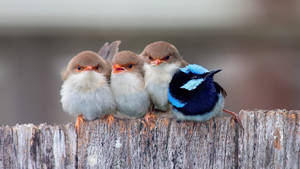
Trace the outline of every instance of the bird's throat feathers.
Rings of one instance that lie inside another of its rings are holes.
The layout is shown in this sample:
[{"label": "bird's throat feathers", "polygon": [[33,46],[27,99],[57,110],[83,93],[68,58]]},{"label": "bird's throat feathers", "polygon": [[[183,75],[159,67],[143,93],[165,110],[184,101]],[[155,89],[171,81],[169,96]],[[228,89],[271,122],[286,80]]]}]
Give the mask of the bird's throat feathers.
[{"label": "bird's throat feathers", "polygon": [[68,85],[71,86],[76,90],[83,92],[90,92],[96,90],[96,89],[105,85],[108,85],[106,77],[101,73],[98,73],[94,71],[84,71],[86,72],[82,72],[75,74],[73,74],[68,77],[64,83],[64,85]]},{"label": "bird's throat feathers", "polygon": [[176,63],[163,63],[159,65],[154,65],[146,63],[145,62],[144,68],[146,69],[150,69],[154,71],[159,71],[157,72],[162,71],[167,72],[174,71],[174,69],[178,69],[180,64],[175,62]]},{"label": "bird's throat feathers", "polygon": [[150,81],[154,81],[159,82],[165,81],[169,83],[174,73],[179,69],[180,65],[179,63],[175,63],[167,64],[164,63],[158,66],[145,63],[144,65],[145,75],[145,79],[146,83]]}]

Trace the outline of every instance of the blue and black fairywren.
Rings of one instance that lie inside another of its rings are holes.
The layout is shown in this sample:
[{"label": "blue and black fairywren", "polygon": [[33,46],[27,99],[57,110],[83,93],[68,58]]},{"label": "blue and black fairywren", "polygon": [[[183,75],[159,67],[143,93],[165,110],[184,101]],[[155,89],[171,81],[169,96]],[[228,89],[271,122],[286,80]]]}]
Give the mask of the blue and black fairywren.
[{"label": "blue and black fairywren", "polygon": [[180,68],[174,75],[169,85],[168,96],[169,101],[172,106],[171,110],[174,116],[179,120],[186,120],[203,121],[208,120],[213,117],[219,114],[223,111],[232,115],[237,122],[242,126],[241,121],[239,117],[236,113],[224,109],[224,99],[227,95],[225,90],[216,82],[215,82],[213,78],[215,74],[221,71],[221,70],[208,71],[207,69],[199,65],[194,64],[190,64],[183,68]]}]

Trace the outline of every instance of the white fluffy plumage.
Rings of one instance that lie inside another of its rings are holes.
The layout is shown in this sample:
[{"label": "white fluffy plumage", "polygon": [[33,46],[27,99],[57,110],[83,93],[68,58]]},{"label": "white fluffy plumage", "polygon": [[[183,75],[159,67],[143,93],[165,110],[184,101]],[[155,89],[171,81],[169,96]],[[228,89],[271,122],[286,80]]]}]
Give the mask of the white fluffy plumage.
[{"label": "white fluffy plumage", "polygon": [[129,72],[124,72],[120,73],[116,73],[118,74],[112,73],[111,76],[111,88],[114,95],[117,106],[118,112],[117,117],[122,118],[136,118],[144,116],[148,111],[150,104],[150,99],[148,94],[145,88],[144,81],[142,77],[135,73]]},{"label": "white fluffy plumage", "polygon": [[102,116],[106,114],[111,113],[115,111],[116,107],[111,90],[104,75],[93,71],[86,71],[77,74],[73,74],[68,77],[64,82],[60,91],[61,98],[61,102],[64,110],[65,111],[72,115],[78,115],[83,114],[84,118],[88,120],[92,120]]},{"label": "white fluffy plumage", "polygon": [[179,63],[175,63],[167,64],[164,63],[158,66],[153,65],[145,63],[144,65],[145,77],[144,76],[146,88],[154,105],[156,109],[158,109],[162,111],[167,111],[169,108],[168,99],[167,95],[169,84],[175,72],[179,69],[180,65]]}]

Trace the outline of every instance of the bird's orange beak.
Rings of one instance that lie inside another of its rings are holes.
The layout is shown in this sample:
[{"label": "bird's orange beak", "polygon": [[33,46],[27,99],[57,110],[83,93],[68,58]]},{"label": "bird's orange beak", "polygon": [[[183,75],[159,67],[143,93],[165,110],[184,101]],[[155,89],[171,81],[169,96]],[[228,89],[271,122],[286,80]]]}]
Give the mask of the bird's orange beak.
[{"label": "bird's orange beak", "polygon": [[118,64],[114,64],[113,67],[113,73],[120,73],[126,70],[124,67]]},{"label": "bird's orange beak", "polygon": [[92,66],[87,66],[82,70],[87,71],[95,70],[94,69],[94,67]]},{"label": "bird's orange beak", "polygon": [[156,60],[150,62],[152,63],[150,64],[158,66],[159,65],[164,62],[163,60],[159,59],[154,59]]}]

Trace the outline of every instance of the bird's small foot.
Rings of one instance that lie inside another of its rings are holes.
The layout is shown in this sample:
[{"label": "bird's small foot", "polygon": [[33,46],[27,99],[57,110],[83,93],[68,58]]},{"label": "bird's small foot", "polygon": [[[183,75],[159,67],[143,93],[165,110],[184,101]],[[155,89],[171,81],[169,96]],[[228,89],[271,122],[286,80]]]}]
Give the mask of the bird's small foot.
[{"label": "bird's small foot", "polygon": [[234,112],[224,109],[223,110],[224,112],[230,114],[235,121],[239,124],[242,129],[243,131],[244,129],[244,128],[242,124],[241,120],[238,114]]},{"label": "bird's small foot", "polygon": [[144,118],[147,123],[151,121],[152,120],[156,119],[156,115],[152,112],[147,112],[144,117]]},{"label": "bird's small foot", "polygon": [[155,128],[155,121],[157,117],[156,116],[153,112],[147,112],[144,117],[145,121],[144,125],[145,123],[145,125],[150,127],[150,131],[151,130],[154,128]]},{"label": "bird's small foot", "polygon": [[114,116],[110,114],[110,115],[107,116],[107,122],[110,126],[112,124],[114,120]]},{"label": "bird's small foot", "polygon": [[82,114],[78,116],[77,115],[76,124],[75,122],[75,127],[77,134],[78,135],[79,135],[80,129],[81,124],[84,123],[84,119]]}]

